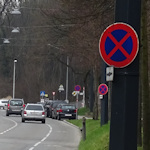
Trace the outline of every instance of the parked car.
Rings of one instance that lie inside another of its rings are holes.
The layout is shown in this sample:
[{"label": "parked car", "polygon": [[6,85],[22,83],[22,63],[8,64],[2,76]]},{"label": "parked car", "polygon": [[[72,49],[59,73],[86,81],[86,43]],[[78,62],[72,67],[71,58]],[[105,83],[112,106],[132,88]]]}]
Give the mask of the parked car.
[{"label": "parked car", "polygon": [[51,101],[46,105],[47,109],[47,117],[53,118],[52,117],[52,113],[54,109],[54,106],[59,104],[61,102],[65,102],[61,100],[53,100]]},{"label": "parked car", "polygon": [[0,102],[0,108],[5,109],[8,103],[8,100],[4,99],[1,99]]},{"label": "parked car", "polygon": [[6,116],[9,116],[11,114],[22,115],[22,109],[26,106],[24,104],[24,100],[22,99],[17,98],[19,99],[14,98],[16,99],[10,99],[8,102],[8,104],[6,110]]},{"label": "parked car", "polygon": [[56,101],[51,105],[52,109],[51,113],[52,115],[52,119],[56,119],[55,114],[54,113],[56,108],[58,104],[67,104],[67,102],[65,101],[59,100],[57,101]]},{"label": "parked car", "polygon": [[77,111],[76,106],[71,104],[61,104],[57,105],[57,106],[54,113],[55,114],[55,118],[58,118],[56,119],[61,120],[61,118],[74,119],[76,119],[76,115]]},{"label": "parked car", "polygon": [[22,112],[22,122],[25,122],[26,120],[31,121],[42,121],[40,122],[45,123],[45,119],[46,115],[45,114],[45,110],[42,104],[27,104],[25,108]]},{"label": "parked car", "polygon": [[50,111],[51,105],[53,100],[47,100],[46,103],[45,107],[47,112],[47,113],[46,117],[50,117]]}]

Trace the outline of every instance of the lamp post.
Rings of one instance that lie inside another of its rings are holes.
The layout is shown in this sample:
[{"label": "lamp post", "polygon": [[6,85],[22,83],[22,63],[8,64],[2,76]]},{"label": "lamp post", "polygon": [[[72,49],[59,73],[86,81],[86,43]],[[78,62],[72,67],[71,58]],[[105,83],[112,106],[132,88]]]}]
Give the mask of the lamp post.
[{"label": "lamp post", "polygon": [[15,71],[17,60],[18,59],[14,59],[14,65],[13,78],[13,100],[15,97]]},{"label": "lamp post", "polygon": [[60,85],[58,90],[60,95],[59,94],[60,98],[59,96],[60,100],[62,99],[61,94],[61,92],[65,91],[64,90],[64,88],[62,84]]},{"label": "lamp post", "polygon": [[69,60],[69,56],[67,56],[67,66],[66,79],[66,101],[68,101],[68,70]]}]

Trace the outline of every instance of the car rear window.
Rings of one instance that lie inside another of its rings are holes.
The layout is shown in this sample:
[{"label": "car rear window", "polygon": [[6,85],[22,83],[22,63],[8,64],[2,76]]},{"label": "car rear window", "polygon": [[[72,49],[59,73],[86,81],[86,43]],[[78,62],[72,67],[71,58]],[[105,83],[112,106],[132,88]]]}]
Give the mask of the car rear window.
[{"label": "car rear window", "polygon": [[69,105],[62,105],[62,109],[75,109],[75,106]]},{"label": "car rear window", "polygon": [[11,106],[22,106],[23,105],[23,101],[21,100],[11,100],[10,103]]},{"label": "car rear window", "polygon": [[58,102],[54,102],[52,105],[53,108],[56,108],[58,104],[66,104],[66,102],[62,101],[56,101]]},{"label": "car rear window", "polygon": [[36,110],[43,111],[43,107],[39,105],[27,105],[26,110]]},{"label": "car rear window", "polygon": [[8,103],[8,101],[2,101],[2,103]]}]

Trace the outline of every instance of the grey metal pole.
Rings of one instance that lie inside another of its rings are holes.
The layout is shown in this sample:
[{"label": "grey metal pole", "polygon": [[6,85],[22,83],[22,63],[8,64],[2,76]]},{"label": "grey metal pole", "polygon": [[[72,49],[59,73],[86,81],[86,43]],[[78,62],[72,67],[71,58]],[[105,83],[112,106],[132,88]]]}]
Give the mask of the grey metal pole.
[{"label": "grey metal pole", "polygon": [[69,60],[69,56],[67,56],[67,66],[66,79],[66,100],[68,100],[68,70]]},{"label": "grey metal pole", "polygon": [[85,107],[85,87],[83,87],[83,107]]},{"label": "grey metal pole", "polygon": [[76,98],[76,111],[77,109],[76,114],[76,119],[78,119],[78,94],[80,93],[77,93]]},{"label": "grey metal pole", "polygon": [[16,66],[15,65],[17,64],[15,64],[17,61],[15,58],[14,62],[14,66],[13,77],[13,100],[15,97],[15,70]]}]

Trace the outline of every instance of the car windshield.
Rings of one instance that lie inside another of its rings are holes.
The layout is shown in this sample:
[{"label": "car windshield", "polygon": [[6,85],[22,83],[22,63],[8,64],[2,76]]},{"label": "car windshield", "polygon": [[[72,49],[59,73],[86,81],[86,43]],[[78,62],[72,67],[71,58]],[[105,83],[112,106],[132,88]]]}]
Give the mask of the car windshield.
[{"label": "car windshield", "polygon": [[10,105],[15,106],[22,106],[23,104],[24,103],[20,100],[11,100],[10,103]]},{"label": "car windshield", "polygon": [[62,105],[62,109],[75,109],[75,106],[71,105]]},{"label": "car windshield", "polygon": [[43,107],[39,105],[27,105],[26,110],[36,110],[43,111]]}]

